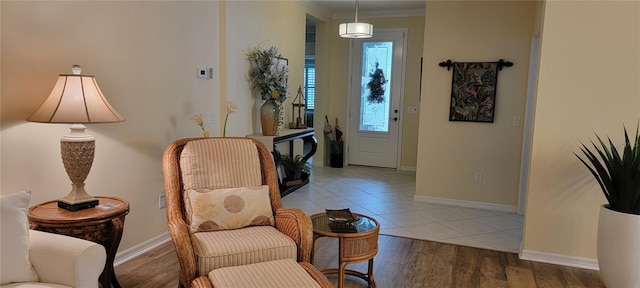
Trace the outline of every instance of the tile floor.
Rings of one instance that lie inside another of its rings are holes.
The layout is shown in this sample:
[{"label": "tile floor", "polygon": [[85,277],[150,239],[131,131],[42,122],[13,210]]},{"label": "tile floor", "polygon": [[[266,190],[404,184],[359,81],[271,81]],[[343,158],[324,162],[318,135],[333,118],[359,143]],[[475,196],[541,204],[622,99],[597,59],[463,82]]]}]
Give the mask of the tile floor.
[{"label": "tile floor", "polygon": [[522,236],[523,216],[504,212],[413,202],[415,191],[415,172],[399,171],[392,169],[349,165],[341,168],[314,166],[309,184],[283,197],[283,206],[300,208],[308,214],[322,212],[326,209],[350,208],[351,211],[371,216],[381,224],[380,234],[407,237],[503,251],[518,252],[521,246]]}]

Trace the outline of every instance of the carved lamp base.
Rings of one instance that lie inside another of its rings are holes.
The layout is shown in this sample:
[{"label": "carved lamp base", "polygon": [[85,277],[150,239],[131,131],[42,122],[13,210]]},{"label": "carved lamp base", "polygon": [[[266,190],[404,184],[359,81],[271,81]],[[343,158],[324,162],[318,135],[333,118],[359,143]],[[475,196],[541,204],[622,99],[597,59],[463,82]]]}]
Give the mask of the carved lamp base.
[{"label": "carved lamp base", "polygon": [[94,157],[95,147],[95,140],[93,136],[84,133],[86,128],[83,124],[72,124],[70,135],[65,135],[60,141],[62,158],[65,169],[72,183],[72,189],[70,193],[58,201],[58,207],[71,211],[76,211],[88,208],[94,207],[99,204],[98,200],[87,193],[84,188],[84,183],[90,171]]}]

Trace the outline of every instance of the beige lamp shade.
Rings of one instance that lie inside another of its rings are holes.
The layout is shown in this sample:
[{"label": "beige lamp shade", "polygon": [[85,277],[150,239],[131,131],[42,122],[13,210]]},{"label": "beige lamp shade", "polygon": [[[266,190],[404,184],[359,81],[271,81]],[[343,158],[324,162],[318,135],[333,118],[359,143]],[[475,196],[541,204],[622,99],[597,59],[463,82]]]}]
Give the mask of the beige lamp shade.
[{"label": "beige lamp shade", "polygon": [[369,38],[373,36],[373,25],[368,23],[358,22],[358,16],[359,4],[357,0],[355,2],[355,21],[350,23],[343,23],[339,25],[339,36],[343,38]]},{"label": "beige lamp shade", "polygon": [[344,23],[340,24],[339,29],[339,35],[343,38],[368,38],[372,37],[373,33],[373,25],[368,23],[356,22],[354,23]]},{"label": "beige lamp shade", "polygon": [[26,120],[33,122],[52,123],[80,123],[84,124],[93,123],[99,123],[120,122],[125,120],[109,103],[101,91],[94,76],[90,75],[83,75],[77,74],[60,74],[57,82],[49,96],[36,112]]}]

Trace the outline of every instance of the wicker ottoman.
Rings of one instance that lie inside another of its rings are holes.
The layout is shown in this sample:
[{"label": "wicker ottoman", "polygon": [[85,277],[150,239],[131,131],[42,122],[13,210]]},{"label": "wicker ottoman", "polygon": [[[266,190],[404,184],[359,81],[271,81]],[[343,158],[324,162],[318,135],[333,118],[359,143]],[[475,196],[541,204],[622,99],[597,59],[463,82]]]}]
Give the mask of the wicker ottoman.
[{"label": "wicker ottoman", "polygon": [[[208,278],[203,276],[195,279],[192,284],[193,287],[236,288],[253,288],[257,287],[266,288],[333,288],[331,282],[319,271],[309,263],[303,262],[299,263],[291,259],[283,259],[240,266],[226,267],[213,270],[208,274]],[[205,285],[210,283],[212,286]]]}]

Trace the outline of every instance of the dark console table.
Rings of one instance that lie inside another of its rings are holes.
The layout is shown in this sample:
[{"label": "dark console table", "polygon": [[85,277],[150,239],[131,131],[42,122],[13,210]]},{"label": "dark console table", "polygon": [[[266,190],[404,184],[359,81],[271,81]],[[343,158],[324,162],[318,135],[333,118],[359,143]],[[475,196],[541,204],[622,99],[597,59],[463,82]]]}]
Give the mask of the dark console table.
[{"label": "dark console table", "polygon": [[[294,155],[294,148],[293,141],[300,138],[303,142],[303,160],[306,161],[312,157],[317,152],[317,140],[315,136],[314,128],[308,128],[306,129],[282,129],[277,136],[263,136],[259,134],[248,135],[247,137],[253,138],[262,142],[268,147],[271,147],[276,167],[280,165],[281,154],[280,150],[276,144],[289,142],[289,155]],[[309,183],[308,174],[307,177],[303,179],[301,183],[292,186],[288,186],[279,179],[280,188],[282,197]],[[310,145],[309,149],[305,153],[305,146]]]}]

